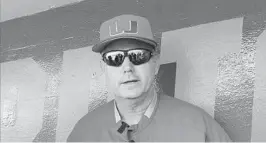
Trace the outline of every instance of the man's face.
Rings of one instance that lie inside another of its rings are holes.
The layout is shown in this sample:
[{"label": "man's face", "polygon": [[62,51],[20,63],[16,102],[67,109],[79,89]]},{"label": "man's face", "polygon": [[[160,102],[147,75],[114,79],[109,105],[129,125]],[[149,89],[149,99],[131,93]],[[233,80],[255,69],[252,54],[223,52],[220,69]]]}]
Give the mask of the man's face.
[{"label": "man's face", "polygon": [[[138,65],[134,65],[131,61],[130,63],[129,57],[126,57],[123,62],[122,65],[117,67],[113,66],[106,65],[105,67],[105,71],[107,79],[108,82],[111,89],[115,94],[117,96],[128,99],[133,99],[137,98],[146,93],[149,92],[151,86],[154,81],[155,74],[157,73],[158,69],[157,61],[158,59],[158,55],[156,55],[151,57],[151,59],[147,62],[143,64]],[[149,45],[139,41],[126,39],[122,39],[113,42],[106,47],[106,49],[101,53],[103,54],[110,51],[119,50],[125,50],[140,49],[138,48],[145,49],[151,49],[152,51],[152,47]]]}]

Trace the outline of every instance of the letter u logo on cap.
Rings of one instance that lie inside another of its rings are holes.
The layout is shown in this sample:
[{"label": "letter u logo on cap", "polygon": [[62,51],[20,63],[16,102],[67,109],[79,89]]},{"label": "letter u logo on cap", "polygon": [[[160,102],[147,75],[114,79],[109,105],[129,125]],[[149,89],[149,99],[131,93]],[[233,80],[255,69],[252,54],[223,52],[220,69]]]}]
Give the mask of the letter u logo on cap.
[{"label": "letter u logo on cap", "polygon": [[136,34],[138,33],[137,28],[138,30],[138,25],[137,21],[129,21],[129,29],[127,30],[125,29],[121,31],[118,31],[118,24],[116,20],[115,25],[115,29],[110,26],[109,27],[109,32],[110,36],[114,36],[126,33],[129,34]]}]

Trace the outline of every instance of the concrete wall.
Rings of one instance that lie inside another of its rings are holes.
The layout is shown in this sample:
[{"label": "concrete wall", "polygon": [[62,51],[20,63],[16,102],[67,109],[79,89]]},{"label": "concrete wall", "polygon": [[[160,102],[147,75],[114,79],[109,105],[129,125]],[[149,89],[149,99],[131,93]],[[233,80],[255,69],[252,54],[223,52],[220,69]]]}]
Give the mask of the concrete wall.
[{"label": "concrete wall", "polygon": [[[58,10],[58,19],[52,19],[57,16],[51,16],[49,11],[42,15],[37,15],[19,20],[9,21],[1,25],[2,32],[1,39],[1,141],[5,142],[10,141],[65,141],[75,123],[86,113],[111,100],[113,96],[107,94],[104,79],[100,65],[100,57],[91,51],[93,33],[85,34],[86,30],[91,32],[90,28],[95,28],[95,24],[83,26],[83,32],[81,26],[86,14],[81,14],[80,19],[73,17],[76,22],[67,21],[75,12],[66,13],[66,10],[82,9],[81,5]],[[160,73],[162,73],[160,83],[163,89],[169,93],[174,92],[175,97],[199,106],[216,119],[234,141],[266,141],[265,135],[266,127],[264,123],[266,118],[266,69],[264,65],[266,54],[266,38],[265,25],[266,21],[265,14],[257,13],[233,18],[224,17],[214,21],[207,18],[200,19],[191,19],[180,21],[172,18],[165,21],[162,27],[155,24],[153,28],[163,32],[161,42],[162,48]],[[155,3],[146,4],[142,2],[139,6],[145,6],[137,10],[143,11],[141,15],[154,15],[154,13],[146,10],[148,5],[165,5],[161,10],[171,15],[174,11],[167,10],[170,4]],[[165,88],[169,72],[174,79],[172,88]],[[102,2],[96,3],[96,7],[108,2]],[[131,9],[120,8],[121,13]],[[112,16],[117,14],[119,10],[113,10]],[[59,30],[62,25],[69,30]],[[154,21],[155,16],[149,17]],[[162,12],[161,16],[167,14]]]}]

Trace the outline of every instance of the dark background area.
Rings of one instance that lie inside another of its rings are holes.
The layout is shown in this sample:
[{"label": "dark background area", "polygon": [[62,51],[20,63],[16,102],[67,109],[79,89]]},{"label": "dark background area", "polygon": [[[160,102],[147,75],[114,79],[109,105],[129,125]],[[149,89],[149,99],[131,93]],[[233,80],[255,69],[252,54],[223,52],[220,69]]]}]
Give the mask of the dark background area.
[{"label": "dark background area", "polygon": [[112,17],[123,14],[134,14],[147,17],[152,24],[152,27],[156,35],[161,32],[169,31],[211,22],[219,21],[239,17],[250,14],[265,12],[266,0],[87,0],[79,3],[53,9],[32,15],[19,18],[7,21],[1,23],[1,62],[10,61],[27,57],[31,57],[45,51],[54,53],[65,50],[79,48],[95,44],[98,40],[99,35],[98,31],[100,23]]}]

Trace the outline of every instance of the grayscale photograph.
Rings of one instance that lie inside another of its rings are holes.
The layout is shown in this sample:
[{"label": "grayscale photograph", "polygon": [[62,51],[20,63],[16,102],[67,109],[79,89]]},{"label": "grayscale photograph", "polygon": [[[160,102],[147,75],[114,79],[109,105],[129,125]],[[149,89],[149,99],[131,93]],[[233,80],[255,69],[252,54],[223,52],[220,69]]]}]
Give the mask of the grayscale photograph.
[{"label": "grayscale photograph", "polygon": [[266,142],[266,9],[266,0],[1,0],[0,40],[1,88],[1,142]]}]

